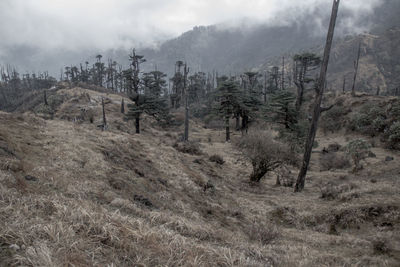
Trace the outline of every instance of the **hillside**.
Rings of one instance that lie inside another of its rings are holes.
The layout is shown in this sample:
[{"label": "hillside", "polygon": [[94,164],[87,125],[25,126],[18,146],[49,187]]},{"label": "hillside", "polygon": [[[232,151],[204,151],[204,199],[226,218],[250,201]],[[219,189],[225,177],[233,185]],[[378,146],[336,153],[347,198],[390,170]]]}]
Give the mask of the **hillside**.
[{"label": "hillside", "polygon": [[[370,94],[376,94],[378,87],[380,88],[380,94],[396,95],[400,87],[400,80],[397,74],[400,69],[400,27],[395,27],[378,34],[363,34],[338,38],[334,43],[330,60],[327,79],[328,85],[328,90],[342,92],[343,88],[343,80],[346,79],[345,84],[345,91],[350,91],[353,85],[354,71],[354,61],[356,61],[359,44],[361,44],[361,49],[358,76],[356,82],[356,91],[366,92]],[[262,70],[269,69],[272,65],[281,66],[282,58],[276,57],[264,64],[258,69]],[[285,54],[286,60],[286,75],[291,75],[293,67],[293,61],[286,58],[293,57],[294,53]],[[304,49],[298,53],[312,52],[318,55],[323,53],[323,46],[319,46],[314,48]],[[286,81],[291,80],[287,76]]]},{"label": "hillside", "polygon": [[[259,69],[264,70],[268,64],[279,64],[281,56],[293,55],[302,51],[314,51],[322,54],[321,47],[324,43],[326,30],[320,28],[321,21],[327,26],[329,13],[322,7],[315,7],[315,10],[310,10],[303,14],[295,14],[295,18],[288,18],[283,14],[276,14],[289,22],[281,25],[267,24],[258,24],[250,26],[213,25],[196,27],[178,37],[162,43],[159,49],[145,49],[140,51],[149,60],[145,68],[151,70],[155,67],[171,75],[176,61],[181,60],[187,61],[194,71],[212,72],[214,70],[224,74],[232,74],[239,73],[253,69]],[[384,53],[392,59],[397,57],[399,33],[397,30],[388,35],[387,30],[400,26],[400,22],[397,15],[400,8],[398,0],[384,0],[369,14],[354,14],[350,11],[345,9],[340,11],[336,33],[337,44],[335,48],[338,56],[345,58],[346,63],[352,65],[357,52],[357,48],[349,47],[349,39],[357,39],[357,29],[362,29],[377,40],[368,52],[373,52],[368,64],[376,68],[388,63],[387,57],[376,57],[377,53]],[[386,84],[394,83],[398,86],[397,80],[386,77],[391,75],[387,69],[380,69],[381,74],[385,76]],[[339,70],[335,70],[334,76],[341,74]],[[367,78],[366,83],[376,83]],[[392,44],[388,48],[387,43]]]},{"label": "hillside", "polygon": [[397,74],[400,70],[400,28],[392,28],[378,35],[366,34],[353,37],[349,37],[337,42],[332,51],[332,60],[329,68],[328,87],[340,91],[343,87],[343,79],[346,78],[346,91],[350,91],[352,86],[354,73],[354,61],[356,60],[358,47],[361,42],[361,50],[359,68],[359,73],[356,85],[356,89],[360,91],[376,94],[378,87],[380,88],[380,93],[394,94],[396,89],[400,88],[400,81]]},{"label": "hillside", "polygon": [[[182,129],[162,129],[149,117],[144,117],[142,134],[135,136],[133,124],[124,121],[119,111],[121,96],[77,88],[56,90],[55,95],[61,99],[52,120],[46,120],[31,112],[19,113],[0,113],[0,123],[8,127],[0,127],[0,266],[279,266],[398,266],[400,259],[400,214],[399,153],[384,149],[378,143],[371,151],[376,155],[363,161],[365,168],[355,176],[349,166],[341,169],[322,170],[320,162],[324,148],[336,143],[342,146],[358,135],[351,133],[318,134],[318,146],[314,152],[304,193],[294,194],[291,187],[275,186],[275,174],[271,173],[258,187],[247,182],[252,166],[234,144],[241,134],[234,132],[232,143],[224,143],[224,132],[216,129],[205,129],[201,121],[191,121],[191,140],[198,143],[201,153],[189,154],[178,151],[174,146]],[[346,104],[356,110],[365,103],[377,101],[384,105],[387,98],[369,96],[347,100]],[[101,120],[101,97],[105,98],[109,130],[101,131],[96,126]],[[95,120],[93,124],[80,112],[83,108],[92,112]],[[221,165],[210,161],[209,156],[219,154],[225,162]],[[260,132],[271,131],[266,125]],[[292,169],[293,176],[298,170]]]}]

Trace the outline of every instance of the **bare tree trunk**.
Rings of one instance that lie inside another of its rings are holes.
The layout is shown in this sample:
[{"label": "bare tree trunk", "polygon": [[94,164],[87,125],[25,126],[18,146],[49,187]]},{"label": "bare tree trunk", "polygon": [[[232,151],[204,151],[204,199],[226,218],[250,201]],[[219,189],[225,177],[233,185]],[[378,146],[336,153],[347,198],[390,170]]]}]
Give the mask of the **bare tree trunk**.
[{"label": "bare tree trunk", "polygon": [[265,72],[264,75],[264,93],[263,91],[264,103],[268,102],[267,101],[267,72]]},{"label": "bare tree trunk", "polygon": [[46,90],[44,90],[44,105],[48,106],[46,105],[48,105],[47,96]]},{"label": "bare tree trunk", "polygon": [[296,111],[300,111],[303,102],[304,94],[304,84],[301,82],[296,82],[295,80],[295,84],[297,88],[297,97],[295,105]]},{"label": "bare tree trunk", "polygon": [[305,179],[311,157],[312,149],[318,125],[319,116],[322,111],[325,111],[321,107],[326,76],[329,60],[332,43],[336,21],[340,0],[334,0],[333,5],[329,28],[321,69],[320,76],[318,81],[317,94],[315,99],[313,116],[308,136],[306,142],[305,149],[302,166],[297,179],[294,192],[299,192],[304,189]]},{"label": "bare tree trunk", "polygon": [[355,94],[355,85],[358,72],[359,61],[361,48],[361,40],[359,43],[357,58],[355,62],[354,63],[354,76],[352,88],[352,92],[351,94],[354,98]]},{"label": "bare tree trunk", "polygon": [[102,105],[103,121],[103,130],[106,130],[107,129],[107,125],[106,118],[105,109],[104,98],[102,98]]},{"label": "bare tree trunk", "polygon": [[185,100],[185,121],[184,140],[185,142],[188,141],[189,133],[189,109],[188,98],[187,79],[187,75],[189,71],[188,67],[187,69],[187,65],[185,62],[184,71],[184,82]]},{"label": "bare tree trunk", "polygon": [[241,115],[237,114],[235,116],[235,130],[238,131],[240,130],[240,116]]},{"label": "bare tree trunk", "polygon": [[282,71],[281,86],[281,90],[284,90],[284,86],[285,78],[284,79],[285,71],[285,57],[283,57],[282,60]]},{"label": "bare tree trunk", "polygon": [[136,114],[135,123],[135,129],[137,134],[140,134],[140,115],[138,114]]},{"label": "bare tree trunk", "polygon": [[343,78],[343,90],[342,88],[343,92],[344,93],[345,93],[346,79],[345,75]]},{"label": "bare tree trunk", "polygon": [[230,116],[228,115],[225,116],[225,120],[226,136],[226,142],[230,141],[230,133],[229,120]]},{"label": "bare tree trunk", "polygon": [[121,104],[121,113],[124,114],[125,110],[124,100],[122,97]]}]

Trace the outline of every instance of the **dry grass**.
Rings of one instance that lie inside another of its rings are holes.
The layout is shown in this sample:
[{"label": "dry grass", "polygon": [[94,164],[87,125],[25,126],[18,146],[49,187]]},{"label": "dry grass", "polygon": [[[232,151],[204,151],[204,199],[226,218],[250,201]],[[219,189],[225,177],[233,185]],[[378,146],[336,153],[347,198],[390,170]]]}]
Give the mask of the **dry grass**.
[{"label": "dry grass", "polygon": [[[233,145],[224,142],[223,132],[203,128],[197,121],[191,122],[193,140],[200,140],[202,155],[182,153],[172,147],[175,134],[168,137],[166,132],[153,127],[154,121],[144,117],[142,135],[131,135],[133,126],[122,121],[122,116],[119,112],[120,96],[108,95],[110,103],[106,105],[111,130],[99,131],[95,124],[85,121],[78,123],[60,119],[64,114],[74,114],[76,108],[90,105],[95,112],[95,122],[100,113],[98,98],[107,94],[76,88],[62,92],[79,102],[66,101],[55,115],[55,119],[46,121],[31,114],[15,114],[0,113],[0,122],[8,127],[0,127],[0,148],[2,163],[0,170],[0,266],[398,266],[399,260],[400,220],[398,166],[398,155],[377,147],[373,149],[377,157],[367,159],[368,166],[356,176],[344,173],[340,170],[319,172],[319,161],[312,157],[312,169],[309,173],[304,193],[294,195],[291,188],[274,186],[276,180],[268,176],[256,188],[246,182],[252,169],[250,162]],[[320,188],[330,182],[339,192],[337,197],[329,201],[321,198]],[[208,156],[217,154],[223,158],[224,165],[209,162]],[[330,138],[329,142],[345,143],[342,137]],[[384,157],[393,156],[395,160],[384,163]],[[82,94],[88,94],[91,100],[86,103]],[[25,175],[31,175],[38,180],[26,180]],[[241,137],[234,132],[232,137],[235,141]]]}]

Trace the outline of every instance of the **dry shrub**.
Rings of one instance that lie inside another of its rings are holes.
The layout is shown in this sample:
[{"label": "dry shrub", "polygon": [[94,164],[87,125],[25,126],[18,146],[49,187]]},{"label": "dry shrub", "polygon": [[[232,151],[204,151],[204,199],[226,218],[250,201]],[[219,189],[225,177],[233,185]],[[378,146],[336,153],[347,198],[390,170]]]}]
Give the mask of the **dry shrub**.
[{"label": "dry shrub", "polygon": [[220,165],[224,164],[226,162],[223,159],[223,157],[219,155],[215,154],[211,156],[210,155],[209,161],[214,162]]},{"label": "dry shrub", "polygon": [[326,171],[334,169],[343,169],[351,167],[351,164],[348,158],[342,153],[325,153],[321,154],[320,159],[321,171]]},{"label": "dry shrub", "polygon": [[186,142],[176,142],[173,146],[177,151],[188,154],[195,155],[201,155],[202,153],[200,146],[198,142],[188,141]]},{"label": "dry shrub", "polygon": [[273,220],[275,223],[280,224],[287,226],[296,226],[298,222],[299,215],[294,208],[290,207],[283,206],[279,206],[270,212],[270,216]]},{"label": "dry shrub", "polygon": [[280,167],[284,164],[297,164],[297,159],[296,155],[292,153],[290,149],[287,145],[277,142],[273,138],[270,134],[266,134],[258,131],[254,131],[241,138],[237,145],[241,149],[245,156],[249,158],[251,162],[253,167],[253,171],[249,179],[253,182],[259,182],[267,173],[276,169]]},{"label": "dry shrub", "polygon": [[294,185],[295,179],[294,175],[291,172],[291,171],[285,168],[281,168],[277,173],[277,176],[276,185],[281,185],[285,187],[291,187]]},{"label": "dry shrub", "polygon": [[337,152],[343,147],[340,144],[336,143],[331,143],[333,144],[329,144],[327,150],[329,152]]},{"label": "dry shrub", "polygon": [[321,197],[322,199],[331,200],[339,199],[344,201],[349,200],[352,198],[358,197],[357,193],[353,194],[349,194],[350,191],[357,188],[356,184],[349,183],[338,185],[333,185],[332,183],[328,183],[327,185],[321,188]]},{"label": "dry shrub", "polygon": [[278,238],[280,234],[276,226],[275,226],[271,224],[263,224],[259,222],[255,222],[250,225],[248,229],[246,229],[246,232],[250,240],[253,241],[257,242],[263,245],[267,245],[272,243],[274,240]]},{"label": "dry shrub", "polygon": [[376,254],[384,254],[389,253],[391,249],[390,248],[389,243],[388,245],[388,240],[382,238],[378,238],[372,241],[372,243],[373,249]]}]

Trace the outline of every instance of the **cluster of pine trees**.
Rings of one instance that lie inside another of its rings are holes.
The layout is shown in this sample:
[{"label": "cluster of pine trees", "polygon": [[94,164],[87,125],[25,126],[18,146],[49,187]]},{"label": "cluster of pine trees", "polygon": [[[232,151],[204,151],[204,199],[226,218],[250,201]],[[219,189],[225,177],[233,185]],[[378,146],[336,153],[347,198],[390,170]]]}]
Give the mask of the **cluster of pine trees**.
[{"label": "cluster of pine trees", "polygon": [[17,69],[9,65],[5,66],[0,66],[0,110],[12,111],[18,107],[19,101],[31,92],[43,89],[49,89],[57,83],[57,80],[49,75],[48,72],[38,73],[39,74],[33,73],[20,74]]}]

